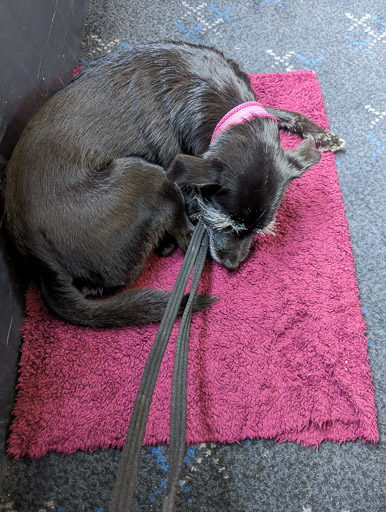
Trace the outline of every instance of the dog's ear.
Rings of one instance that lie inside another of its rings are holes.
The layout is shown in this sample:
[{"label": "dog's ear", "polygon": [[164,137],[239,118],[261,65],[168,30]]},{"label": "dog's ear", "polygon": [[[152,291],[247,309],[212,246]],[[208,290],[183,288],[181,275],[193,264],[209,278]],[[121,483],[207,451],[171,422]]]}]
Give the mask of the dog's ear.
[{"label": "dog's ear", "polygon": [[170,180],[178,184],[183,185],[202,186],[219,184],[219,172],[221,169],[221,162],[216,159],[209,159],[181,154],[176,156],[171,165],[167,171],[167,175]]},{"label": "dog's ear", "polygon": [[290,150],[286,150],[285,152],[288,161],[290,165],[290,179],[296,178],[301,176],[309,167],[319,162],[321,156],[320,152],[319,152],[314,149],[315,143],[313,139],[309,137],[302,142],[296,149]]}]

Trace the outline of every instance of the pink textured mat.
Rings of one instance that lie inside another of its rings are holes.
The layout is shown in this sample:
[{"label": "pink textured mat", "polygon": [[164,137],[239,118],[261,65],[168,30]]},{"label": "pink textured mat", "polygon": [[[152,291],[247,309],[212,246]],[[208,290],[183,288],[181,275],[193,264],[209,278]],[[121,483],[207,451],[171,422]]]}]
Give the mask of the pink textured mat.
[{"label": "pink textured mat", "polygon": [[[209,310],[193,317],[189,356],[187,442],[232,442],[246,438],[273,438],[315,445],[326,439],[342,442],[349,440],[378,441],[373,389],[367,354],[367,343],[347,226],[333,154],[323,154],[320,163],[291,184],[278,215],[277,235],[257,240],[250,257],[236,273],[230,273],[215,263],[207,261],[199,290],[222,298]],[[25,455],[40,457],[48,451],[72,452],[122,445],[142,371],[158,326],[133,327],[110,330],[96,330],[68,325],[47,312],[38,289],[31,285],[27,295],[27,311],[13,424],[9,442],[9,452],[17,457]],[[302,112],[324,127],[328,124],[316,75],[310,71],[250,76],[260,101],[267,105]],[[146,430],[145,443],[167,442],[171,381],[176,328],[161,368]],[[138,284],[171,289],[183,258],[179,251],[167,259],[151,258]],[[283,144],[288,148],[296,146],[301,140],[283,133]]]}]

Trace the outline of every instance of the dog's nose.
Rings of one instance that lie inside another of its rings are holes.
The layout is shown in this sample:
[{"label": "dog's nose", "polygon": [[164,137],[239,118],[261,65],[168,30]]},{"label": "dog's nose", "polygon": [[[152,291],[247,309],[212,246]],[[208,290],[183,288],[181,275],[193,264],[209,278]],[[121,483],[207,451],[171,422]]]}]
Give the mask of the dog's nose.
[{"label": "dog's nose", "polygon": [[228,260],[226,260],[221,263],[228,269],[228,270],[233,271],[237,269],[239,265],[239,262],[237,262],[235,263]]}]

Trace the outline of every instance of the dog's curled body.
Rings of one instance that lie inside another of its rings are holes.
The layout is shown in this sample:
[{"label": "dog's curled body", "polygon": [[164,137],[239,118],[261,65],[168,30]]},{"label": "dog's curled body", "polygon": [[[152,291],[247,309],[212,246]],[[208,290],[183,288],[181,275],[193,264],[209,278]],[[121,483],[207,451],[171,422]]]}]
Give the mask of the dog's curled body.
[{"label": "dog's curled body", "polygon": [[[38,209],[34,203],[19,203],[20,209],[7,210],[7,223],[21,253],[36,264],[40,273],[43,293],[48,306],[64,319],[76,324],[97,327],[111,327],[160,321],[169,297],[169,292],[149,288],[125,290],[100,300],[90,300],[89,296],[118,291],[137,279],[150,253],[155,249],[166,255],[171,250],[166,243],[171,236],[185,252],[190,240],[192,226],[186,215],[184,199],[178,187],[167,178],[162,168],[137,157],[117,158],[104,168],[98,170],[99,175],[74,183],[66,190],[55,190],[56,203],[41,197],[42,208]],[[212,299],[206,296],[196,295],[193,310],[198,311],[211,304]],[[184,297],[180,315],[188,298]],[[11,187],[7,187],[7,195],[12,192]]]},{"label": "dog's curled body", "polygon": [[[296,150],[286,151],[281,148],[278,127],[272,119],[257,118],[245,124],[233,127],[210,145],[211,136],[218,121],[231,109],[244,102],[256,100],[247,77],[236,64],[214,49],[183,43],[169,43],[140,46],[101,58],[79,73],[69,85],[53,96],[28,124],[16,146],[7,168],[4,195],[7,228],[21,253],[36,264],[41,274],[45,299],[54,311],[70,322],[97,327],[160,321],[169,294],[155,290],[131,290],[95,302],[86,298],[87,290],[101,288],[112,291],[124,286],[137,278],[149,253],[166,241],[171,249],[159,248],[164,254],[173,249],[172,239],[185,250],[191,227],[184,211],[184,201],[177,184],[182,187],[191,218],[200,218],[208,227],[212,257],[230,269],[236,267],[246,257],[254,234],[270,226],[289,182],[319,160],[320,156],[313,148],[314,143],[322,149],[338,149],[341,140],[299,114],[271,109],[280,126],[307,138]],[[199,310],[211,301],[197,296],[195,308]],[[157,165],[169,170],[166,174]]]}]

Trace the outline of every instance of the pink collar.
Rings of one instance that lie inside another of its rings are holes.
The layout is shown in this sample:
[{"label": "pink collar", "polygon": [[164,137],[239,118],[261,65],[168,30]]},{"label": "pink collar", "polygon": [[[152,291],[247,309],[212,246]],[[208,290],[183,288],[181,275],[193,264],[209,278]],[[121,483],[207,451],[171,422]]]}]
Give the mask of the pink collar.
[{"label": "pink collar", "polygon": [[267,112],[261,103],[253,101],[250,101],[237,106],[228,112],[219,122],[214,129],[211,140],[211,145],[217,137],[228,130],[231,126],[243,124],[246,121],[250,121],[256,117],[272,118],[278,125],[276,118],[271,114]]}]

